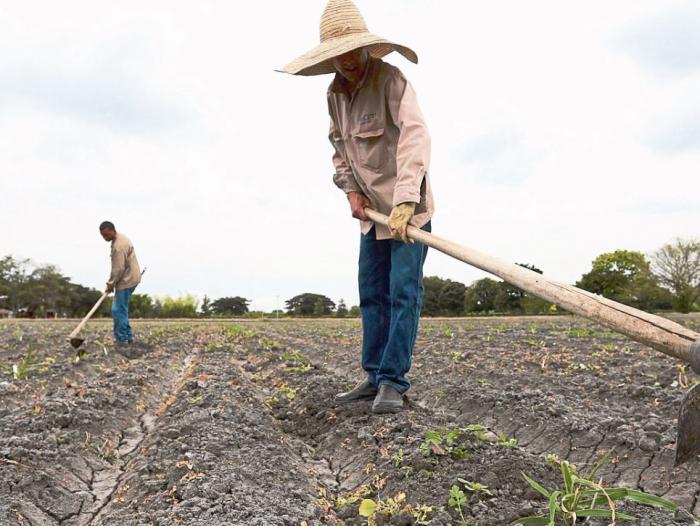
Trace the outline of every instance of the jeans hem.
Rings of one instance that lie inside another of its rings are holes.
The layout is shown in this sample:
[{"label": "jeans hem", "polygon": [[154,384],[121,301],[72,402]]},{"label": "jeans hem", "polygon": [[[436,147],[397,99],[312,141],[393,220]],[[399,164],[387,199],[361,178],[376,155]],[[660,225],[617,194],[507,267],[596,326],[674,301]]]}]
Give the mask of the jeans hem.
[{"label": "jeans hem", "polygon": [[407,387],[403,385],[393,381],[389,380],[381,380],[380,382],[379,380],[377,387],[379,387],[383,385],[388,385],[392,387],[402,395],[404,395],[410,388],[410,386]]}]

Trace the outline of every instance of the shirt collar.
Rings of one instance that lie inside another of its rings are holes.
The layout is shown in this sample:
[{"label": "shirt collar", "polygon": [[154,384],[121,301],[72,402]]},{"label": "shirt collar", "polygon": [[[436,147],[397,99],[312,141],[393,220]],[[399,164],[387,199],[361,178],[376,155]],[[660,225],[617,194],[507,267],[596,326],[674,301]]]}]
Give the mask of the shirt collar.
[{"label": "shirt collar", "polygon": [[353,98],[362,88],[365,84],[375,66],[375,62],[379,60],[369,56],[366,69],[364,74],[353,93],[349,92],[348,82],[341,74],[336,72],[334,80],[331,86],[331,92],[336,93],[345,93],[349,98]]}]

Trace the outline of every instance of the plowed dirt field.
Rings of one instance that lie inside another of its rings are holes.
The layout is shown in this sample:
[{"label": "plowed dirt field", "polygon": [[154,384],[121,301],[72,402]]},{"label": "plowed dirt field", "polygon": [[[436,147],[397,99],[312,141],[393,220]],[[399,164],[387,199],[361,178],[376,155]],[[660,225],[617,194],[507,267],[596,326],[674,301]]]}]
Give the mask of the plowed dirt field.
[{"label": "plowed dirt field", "polygon": [[[580,318],[565,316],[540,318],[423,319],[415,351],[407,409],[398,415],[371,415],[369,401],[339,406],[332,400],[335,393],[349,388],[362,378],[359,362],[361,331],[358,320],[134,322],[144,353],[127,359],[113,349],[109,321],[91,321],[86,330],[85,354],[77,364],[66,338],[75,321],[0,321],[0,524],[41,526],[232,525],[322,525],[408,524],[498,526],[545,511],[548,502],[525,482],[524,473],[551,490],[561,486],[561,471],[545,458],[552,453],[585,471],[607,451],[614,450],[596,479],[604,485],[641,489],[677,503],[676,512],[625,502],[617,510],[639,517],[636,525],[693,524],[700,511],[700,458],[675,469],[673,465],[677,413],[683,394],[698,378],[670,358]],[[465,491],[461,513],[448,503],[453,484]],[[364,498],[380,504],[372,517],[361,517],[358,507]],[[699,316],[680,316],[673,319],[698,330]],[[607,525],[611,520],[591,519],[582,524]]]}]

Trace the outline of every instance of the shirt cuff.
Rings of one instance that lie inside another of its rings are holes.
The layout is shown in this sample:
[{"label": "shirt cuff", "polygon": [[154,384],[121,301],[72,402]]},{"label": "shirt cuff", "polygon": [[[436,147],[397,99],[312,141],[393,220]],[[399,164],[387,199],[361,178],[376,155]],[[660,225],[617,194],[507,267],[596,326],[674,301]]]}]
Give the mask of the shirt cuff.
[{"label": "shirt cuff", "polygon": [[413,188],[408,188],[396,187],[394,191],[392,205],[394,207],[402,203],[411,202],[416,204],[420,204],[420,190]]}]

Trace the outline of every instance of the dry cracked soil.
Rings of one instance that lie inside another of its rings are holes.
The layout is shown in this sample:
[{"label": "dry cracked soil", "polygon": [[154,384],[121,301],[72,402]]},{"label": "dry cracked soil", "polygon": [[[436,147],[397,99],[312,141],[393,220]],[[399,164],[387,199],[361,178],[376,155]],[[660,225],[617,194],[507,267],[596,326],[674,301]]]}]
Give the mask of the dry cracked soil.
[{"label": "dry cracked soil", "polygon": [[[361,329],[358,320],[135,322],[141,352],[125,358],[112,346],[108,321],[91,322],[80,361],[65,341],[73,321],[0,321],[0,524],[41,526],[232,525],[408,525],[499,526],[545,511],[548,502],[525,482],[524,473],[551,490],[562,486],[552,454],[577,466],[580,473],[611,451],[596,480],[604,486],[636,488],[677,503],[676,512],[623,501],[617,510],[636,516],[639,525],[698,524],[693,517],[700,514],[700,458],[673,468],[677,410],[686,389],[699,380],[674,360],[580,318],[561,316],[536,318],[423,319],[415,350],[407,410],[395,415],[372,415],[368,401],[338,406],[332,397],[361,379],[359,360]],[[465,494],[459,509],[450,505],[450,490],[455,485]],[[379,505],[370,517],[361,516],[358,509],[365,498]],[[700,317],[689,315],[674,319],[698,330]],[[581,524],[608,525],[611,520],[589,519]]]}]

